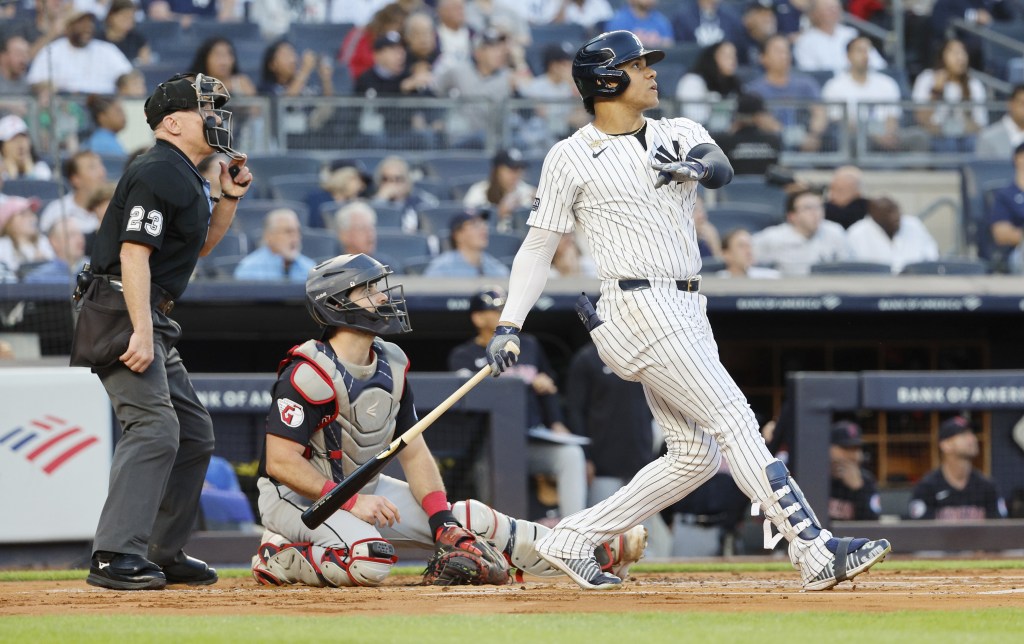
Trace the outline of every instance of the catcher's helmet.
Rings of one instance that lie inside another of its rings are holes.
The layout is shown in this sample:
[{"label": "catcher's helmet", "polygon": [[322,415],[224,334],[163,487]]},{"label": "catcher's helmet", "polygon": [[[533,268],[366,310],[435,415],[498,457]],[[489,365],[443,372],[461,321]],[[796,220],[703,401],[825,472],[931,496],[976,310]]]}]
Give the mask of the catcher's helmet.
[{"label": "catcher's helmet", "polygon": [[[320,263],[311,270],[306,281],[306,302],[307,308],[314,320],[323,327],[344,327],[360,329],[379,335],[397,334],[412,331],[402,285],[388,286],[387,276],[393,273],[387,266],[364,254],[338,256]],[[388,301],[370,310],[346,297],[352,289],[362,286],[368,287],[383,280],[385,288],[377,290],[388,297]]]},{"label": "catcher's helmet", "polygon": [[[665,53],[660,50],[647,50],[636,35],[626,30],[618,30],[600,34],[587,42],[578,50],[573,61],[572,76],[581,96],[585,99],[597,96],[610,97],[616,96],[624,92],[629,83],[629,78],[626,72],[615,68],[622,64],[645,56],[647,64],[652,65],[664,59]],[[608,82],[614,82],[615,86],[610,86]]]}]

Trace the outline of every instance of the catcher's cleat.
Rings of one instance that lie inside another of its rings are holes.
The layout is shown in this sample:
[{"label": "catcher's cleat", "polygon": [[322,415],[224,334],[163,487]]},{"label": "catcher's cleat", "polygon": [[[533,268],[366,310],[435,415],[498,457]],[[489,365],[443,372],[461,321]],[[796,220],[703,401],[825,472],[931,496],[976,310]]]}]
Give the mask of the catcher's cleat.
[{"label": "catcher's cleat", "polygon": [[538,554],[551,565],[565,573],[582,588],[590,590],[607,590],[615,588],[621,585],[621,579],[609,573],[603,571],[593,556],[582,559],[563,559],[553,555],[546,554],[538,550]]},{"label": "catcher's cleat", "polygon": [[842,581],[850,580],[884,560],[886,556],[891,550],[891,545],[886,539],[870,540],[861,538],[855,539],[847,537],[842,539],[830,538],[826,546],[834,555],[832,562],[809,579],[805,579],[803,586],[804,590],[814,591],[827,590],[832,588]]},{"label": "catcher's cleat", "polygon": [[607,542],[595,548],[595,557],[600,566],[602,571],[609,572],[622,580],[626,580],[630,566],[644,557],[648,536],[646,528],[642,525],[637,525]]}]

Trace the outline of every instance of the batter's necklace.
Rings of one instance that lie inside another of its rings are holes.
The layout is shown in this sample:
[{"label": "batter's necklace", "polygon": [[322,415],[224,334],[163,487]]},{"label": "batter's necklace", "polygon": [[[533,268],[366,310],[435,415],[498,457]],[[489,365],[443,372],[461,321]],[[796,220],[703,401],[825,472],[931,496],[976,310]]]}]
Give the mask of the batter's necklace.
[{"label": "batter's necklace", "polygon": [[646,119],[640,127],[633,131],[624,133],[607,135],[605,138],[598,138],[590,141],[589,145],[593,148],[602,147],[604,143],[621,137],[636,136],[643,132],[647,126]]}]

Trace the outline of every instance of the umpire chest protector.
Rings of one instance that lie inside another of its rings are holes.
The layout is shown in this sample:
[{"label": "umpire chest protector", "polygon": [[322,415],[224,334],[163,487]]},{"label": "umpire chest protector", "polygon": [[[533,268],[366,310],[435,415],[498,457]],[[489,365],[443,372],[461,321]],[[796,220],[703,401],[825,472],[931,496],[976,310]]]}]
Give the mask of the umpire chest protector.
[{"label": "umpire chest protector", "polygon": [[[359,467],[374,457],[391,442],[404,389],[408,358],[396,345],[377,339],[372,349],[376,357],[376,367],[371,376],[365,379],[357,379],[336,359],[326,353],[322,344],[312,340],[291,349],[290,356],[302,361],[292,372],[292,383],[309,402],[324,405],[333,400],[335,407],[334,417],[325,417],[321,422],[321,430],[313,435],[306,455],[322,474],[336,481],[348,476]],[[365,493],[373,493],[378,482],[376,478],[364,487]]]}]

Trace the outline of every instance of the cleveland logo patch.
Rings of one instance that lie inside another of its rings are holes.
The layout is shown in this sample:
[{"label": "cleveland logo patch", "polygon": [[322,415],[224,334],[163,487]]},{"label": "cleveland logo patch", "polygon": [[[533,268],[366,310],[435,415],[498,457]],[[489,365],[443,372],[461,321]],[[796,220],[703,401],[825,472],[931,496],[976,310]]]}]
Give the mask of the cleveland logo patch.
[{"label": "cleveland logo patch", "polygon": [[304,419],[304,411],[302,406],[287,398],[277,400],[277,404],[281,420],[286,426],[294,428],[300,426]]}]

